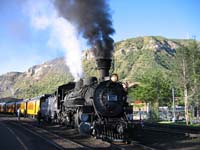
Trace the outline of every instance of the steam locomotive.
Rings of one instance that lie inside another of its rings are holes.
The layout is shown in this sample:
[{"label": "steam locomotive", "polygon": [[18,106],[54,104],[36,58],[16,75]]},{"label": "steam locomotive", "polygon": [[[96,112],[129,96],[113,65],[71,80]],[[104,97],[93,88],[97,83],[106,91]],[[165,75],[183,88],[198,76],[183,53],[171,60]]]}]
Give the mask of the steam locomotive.
[{"label": "steam locomotive", "polygon": [[97,60],[98,64],[97,65],[101,75],[101,79],[98,83],[97,77],[91,77],[85,80],[81,79],[77,82],[72,82],[59,86],[55,94],[47,98],[45,102],[41,104],[41,110],[42,116],[48,120],[55,121],[59,123],[79,129],[80,133],[85,134],[91,134],[98,138],[102,138],[108,140],[114,140],[118,139],[125,140],[130,139],[130,133],[133,129],[132,114],[132,107],[128,105],[127,98],[127,88],[122,83],[118,81],[117,73],[109,76],[110,60],[105,59]]},{"label": "steam locomotive", "polygon": [[[66,84],[62,85],[57,88],[56,92],[51,95],[47,94],[30,99],[28,99],[16,102],[12,102],[13,105],[12,110],[13,114],[19,107],[22,114],[25,115],[37,117],[39,111],[42,118],[47,121],[55,122],[60,124],[64,124],[70,127],[79,129],[80,133],[86,135],[92,135],[98,138],[109,140],[119,140],[128,141],[132,139],[133,125],[132,106],[129,105],[127,101],[127,86],[120,82],[119,83],[117,74],[109,75],[109,71],[111,64],[111,59],[97,59],[97,66],[100,73],[100,78],[98,81],[96,77],[91,77],[87,79],[81,79],[76,82],[70,82]],[[10,110],[9,103],[1,103],[2,111],[7,112],[6,110]]]}]

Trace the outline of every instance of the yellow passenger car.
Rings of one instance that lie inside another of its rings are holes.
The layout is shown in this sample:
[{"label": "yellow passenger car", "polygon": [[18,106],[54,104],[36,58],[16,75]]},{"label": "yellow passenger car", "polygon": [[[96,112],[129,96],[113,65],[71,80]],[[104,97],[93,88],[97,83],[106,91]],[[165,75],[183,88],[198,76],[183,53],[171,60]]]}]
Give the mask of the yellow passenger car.
[{"label": "yellow passenger car", "polygon": [[46,94],[44,95],[33,98],[29,100],[28,99],[26,106],[27,104],[27,115],[32,116],[36,116],[38,112],[40,109],[40,104],[46,100],[46,98],[50,95]]},{"label": "yellow passenger car", "polygon": [[20,101],[16,102],[16,109],[20,108],[20,111],[22,115],[27,115],[25,114],[27,109],[26,104],[27,106],[27,100],[22,100],[24,101]]},{"label": "yellow passenger car", "polygon": [[27,115],[36,116],[39,110],[40,104],[40,99],[38,98],[32,98],[34,99],[30,99],[27,103]]},{"label": "yellow passenger car", "polygon": [[7,103],[6,104],[6,113],[16,113],[16,102],[9,102]]}]

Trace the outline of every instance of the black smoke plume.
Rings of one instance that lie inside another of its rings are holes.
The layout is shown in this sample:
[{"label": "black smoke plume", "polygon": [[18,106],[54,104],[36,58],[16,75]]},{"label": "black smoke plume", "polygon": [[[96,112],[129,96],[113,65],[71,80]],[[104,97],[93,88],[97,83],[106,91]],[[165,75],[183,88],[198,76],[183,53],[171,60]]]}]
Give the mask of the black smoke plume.
[{"label": "black smoke plume", "polygon": [[78,31],[87,41],[90,46],[92,46],[93,52],[96,58],[98,58],[111,59],[113,52],[113,40],[110,36],[115,32],[113,28],[112,29],[112,24],[111,17],[109,13],[110,10],[106,0],[55,0],[54,3],[59,15],[63,17],[76,26]]}]

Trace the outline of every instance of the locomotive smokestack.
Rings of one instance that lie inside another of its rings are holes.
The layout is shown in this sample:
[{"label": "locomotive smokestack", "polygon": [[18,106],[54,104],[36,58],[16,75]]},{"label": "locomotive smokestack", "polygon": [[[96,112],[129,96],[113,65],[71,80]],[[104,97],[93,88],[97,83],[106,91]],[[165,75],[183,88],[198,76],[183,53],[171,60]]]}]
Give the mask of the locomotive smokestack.
[{"label": "locomotive smokestack", "polygon": [[97,65],[97,69],[99,70],[100,75],[100,79],[104,79],[104,77],[109,76],[109,70],[111,66],[111,59],[99,58],[97,58],[96,61]]}]

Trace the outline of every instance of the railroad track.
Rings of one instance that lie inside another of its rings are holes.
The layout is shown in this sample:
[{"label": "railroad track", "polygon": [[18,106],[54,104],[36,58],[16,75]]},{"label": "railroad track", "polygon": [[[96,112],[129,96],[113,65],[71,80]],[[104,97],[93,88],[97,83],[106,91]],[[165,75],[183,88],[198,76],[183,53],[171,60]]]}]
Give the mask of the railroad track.
[{"label": "railroad track", "polygon": [[[89,150],[92,149],[94,149],[99,150],[97,149],[104,150],[131,150],[135,149],[140,150],[156,150],[153,148],[149,147],[142,144],[137,143],[139,142],[133,141],[130,143],[132,144],[128,144],[121,142],[113,142],[107,143],[109,142],[104,142],[102,141],[101,143],[108,145],[103,147],[102,144],[100,148],[97,144],[96,147],[86,145],[75,139],[69,141],[72,141],[74,143],[79,144],[77,145],[81,147],[79,148],[85,148]],[[96,139],[97,140],[101,141],[102,140]],[[54,136],[58,136],[57,134]],[[47,130],[43,131],[46,132],[46,131]],[[95,139],[93,138],[92,138],[90,139]],[[42,130],[44,130],[43,128]],[[51,133],[52,135],[52,132]]]},{"label": "railroad track", "polygon": [[116,143],[117,142],[112,142],[112,146],[114,150],[117,150],[115,149],[120,150],[156,150],[156,149],[145,145],[143,144],[138,143],[140,142],[132,141],[131,144],[127,144],[118,142]]},{"label": "railroad track", "polygon": [[190,127],[178,125],[170,125],[166,124],[152,123],[144,123],[144,127],[149,127],[160,128],[171,129],[172,130],[173,129],[178,130],[183,132],[184,131],[190,132],[193,133],[199,132],[200,134],[200,127]]},{"label": "railroad track", "polygon": [[151,124],[147,125],[149,124],[145,125],[143,129],[146,130],[150,130],[156,132],[162,132],[172,134],[183,135],[193,138],[200,138],[200,129],[198,128],[193,128],[187,127],[189,128],[182,127],[175,125],[176,126],[162,125],[153,124],[149,125]]},{"label": "railroad track", "polygon": [[[76,136],[72,136],[74,135],[74,131],[66,128],[62,126],[54,125],[44,125],[39,127],[38,128],[37,123],[34,119],[20,118],[23,119],[19,122],[16,121],[16,117],[12,117],[8,120],[15,125],[21,126],[27,130],[31,132],[33,132],[46,139],[47,141],[48,142],[57,147],[58,150],[69,149],[75,149],[88,150],[92,149],[97,150],[145,150],[166,149],[176,147],[176,143],[173,144],[173,146],[169,146],[173,141],[177,141],[188,140],[184,138],[181,137],[186,137],[186,134],[180,131],[174,130],[176,129],[171,129],[161,128],[149,126],[145,126],[143,130],[139,131],[142,135],[139,135],[139,139],[133,139],[138,141],[132,141],[131,144],[126,144],[122,142],[110,142],[110,143],[99,140],[91,137],[87,139],[81,138]],[[162,146],[167,144],[167,148],[163,148]],[[195,134],[191,132],[189,132],[186,133],[191,134]],[[198,144],[195,145],[198,147]],[[4,119],[8,119],[8,116],[7,118]]]},{"label": "railroad track", "polygon": [[144,125],[143,130],[139,131],[135,140],[150,147],[152,147],[156,149],[166,149],[164,150],[171,149],[177,149],[181,148],[188,149],[199,150],[200,148],[200,138],[199,133],[200,131],[195,129],[195,131],[193,130],[184,129],[180,129],[176,127],[171,127],[173,128],[163,126],[159,126],[151,124],[149,125],[145,124],[147,125]]},{"label": "railroad track", "polygon": [[34,126],[30,124],[28,124],[24,122],[19,122],[15,121],[11,118],[10,118],[8,123],[13,125],[21,127],[25,130],[41,138],[58,149],[58,150],[73,149],[90,150],[92,150],[93,149],[87,146],[77,142],[73,140],[67,139],[64,138],[58,135],[41,128]]},{"label": "railroad track", "polygon": [[[29,132],[36,135],[41,138],[42,138],[49,143],[56,147],[57,147],[58,150],[71,149],[91,150],[93,149],[98,150],[133,150],[131,149],[138,150],[156,150],[152,148],[141,144],[135,141],[132,141],[131,144],[126,144],[122,142],[112,142],[108,143],[98,139],[90,138],[89,143],[86,139],[86,141],[80,141],[80,139],[78,138],[70,138],[70,134],[69,133],[69,137],[66,137],[57,133],[56,134],[57,130],[54,131],[54,129],[50,130],[46,126],[38,127],[36,121],[32,119],[23,118],[22,117],[20,122],[16,121],[16,119],[15,117],[7,118],[9,117],[5,118],[10,120],[8,121],[13,125],[22,127]],[[63,132],[65,132],[65,129],[61,127],[58,126],[57,129],[58,127],[61,131],[63,129],[62,133]],[[96,142],[98,144],[93,144]]]}]

